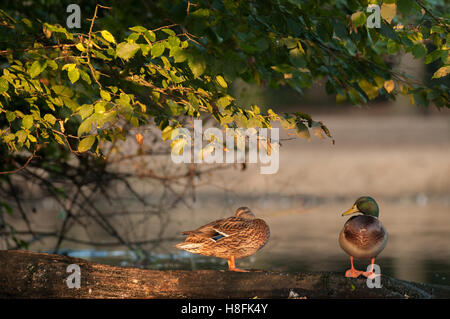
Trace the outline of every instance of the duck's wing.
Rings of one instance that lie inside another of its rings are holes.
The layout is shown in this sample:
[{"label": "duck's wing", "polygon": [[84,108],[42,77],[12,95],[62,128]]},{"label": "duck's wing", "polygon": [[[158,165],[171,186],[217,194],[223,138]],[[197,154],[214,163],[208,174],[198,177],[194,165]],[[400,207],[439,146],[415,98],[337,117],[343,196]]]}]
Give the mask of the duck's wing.
[{"label": "duck's wing", "polygon": [[183,232],[183,235],[187,235],[189,236],[186,240],[190,239],[190,238],[194,239],[207,238],[216,241],[220,240],[222,238],[231,236],[235,235],[244,229],[248,228],[250,221],[241,218],[235,217],[231,217],[225,219],[217,220],[200,227],[196,230]]}]

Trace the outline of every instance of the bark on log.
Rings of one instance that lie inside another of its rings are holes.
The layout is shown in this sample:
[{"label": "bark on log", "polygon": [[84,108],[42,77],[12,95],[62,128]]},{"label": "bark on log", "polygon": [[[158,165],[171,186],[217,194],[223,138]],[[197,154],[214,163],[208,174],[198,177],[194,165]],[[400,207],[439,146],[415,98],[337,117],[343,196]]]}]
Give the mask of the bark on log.
[{"label": "bark on log", "polygon": [[[257,271],[245,273],[211,270],[189,271],[165,271],[118,267],[94,263],[81,259],[64,256],[23,251],[0,251],[0,298],[254,298],[287,298],[291,295],[309,298],[450,298],[450,287],[444,286],[421,284],[403,281],[382,275],[382,288],[368,288],[365,279],[349,279],[344,277],[342,273],[319,272],[315,273],[292,273]],[[66,270],[70,264],[77,264],[81,270],[81,288],[68,288],[66,280],[69,275]]]}]

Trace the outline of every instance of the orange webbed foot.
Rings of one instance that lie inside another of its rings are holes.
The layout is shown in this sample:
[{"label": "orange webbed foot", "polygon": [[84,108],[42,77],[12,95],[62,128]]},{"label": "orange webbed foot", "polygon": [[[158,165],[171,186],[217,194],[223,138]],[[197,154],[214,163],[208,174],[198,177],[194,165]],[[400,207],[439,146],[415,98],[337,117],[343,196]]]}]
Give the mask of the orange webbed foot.
[{"label": "orange webbed foot", "polygon": [[363,272],[355,269],[348,269],[345,274],[345,277],[352,278],[356,278],[360,276],[360,275],[364,273]]}]

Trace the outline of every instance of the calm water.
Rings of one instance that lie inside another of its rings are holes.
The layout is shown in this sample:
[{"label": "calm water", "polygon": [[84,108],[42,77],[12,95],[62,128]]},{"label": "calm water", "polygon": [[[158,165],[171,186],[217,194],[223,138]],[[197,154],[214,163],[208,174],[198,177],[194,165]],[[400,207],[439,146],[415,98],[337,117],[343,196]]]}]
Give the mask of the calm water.
[{"label": "calm water", "polygon": [[[444,198],[428,200],[425,204],[420,197],[400,200],[383,201],[380,205],[382,212],[379,216],[389,233],[388,245],[375,262],[380,265],[382,273],[401,279],[429,283],[450,285],[450,203]],[[347,218],[339,216],[347,200],[336,200],[317,204],[311,201],[300,210],[272,211],[267,205],[264,213],[259,214],[267,221],[271,228],[271,237],[269,243],[255,255],[237,261],[238,266],[242,268],[297,272],[306,271],[330,271],[343,272],[349,268],[349,258],[340,248],[337,241],[338,234]],[[59,252],[72,256],[89,259],[97,262],[128,267],[139,267],[151,269],[183,269],[187,270],[208,269],[227,269],[226,260],[192,254],[178,250],[173,247],[178,241],[160,242],[148,259],[139,258],[140,254],[125,250],[66,249]],[[192,219],[184,214],[187,221],[180,217],[182,224],[189,223],[201,225],[206,217]],[[369,261],[356,261],[357,269],[365,269]],[[279,202],[290,201],[292,206],[299,204],[293,199],[278,198]],[[258,207],[257,201],[251,206]],[[184,227],[183,230],[195,227]],[[262,208],[255,211],[263,212]],[[305,200],[297,199],[299,203]]]}]

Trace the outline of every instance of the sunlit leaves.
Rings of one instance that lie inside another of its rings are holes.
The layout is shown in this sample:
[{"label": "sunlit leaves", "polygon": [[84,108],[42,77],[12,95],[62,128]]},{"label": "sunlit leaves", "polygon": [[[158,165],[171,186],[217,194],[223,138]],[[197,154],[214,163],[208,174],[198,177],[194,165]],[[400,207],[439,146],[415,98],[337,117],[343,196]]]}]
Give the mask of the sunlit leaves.
[{"label": "sunlit leaves", "polygon": [[53,125],[55,124],[56,120],[56,118],[51,114],[45,114],[44,119],[46,121]]},{"label": "sunlit leaves", "polygon": [[96,138],[94,135],[90,135],[81,140],[78,146],[78,151],[80,152],[84,152],[90,149],[94,143]]},{"label": "sunlit leaves", "polygon": [[33,121],[33,116],[31,115],[27,115],[23,117],[22,122],[22,126],[26,129],[30,129],[32,127],[34,120]]},{"label": "sunlit leaves", "polygon": [[220,75],[217,75],[216,78],[217,83],[221,86],[221,87],[226,88],[228,87],[227,83],[224,78]]},{"label": "sunlit leaves", "polygon": [[433,74],[432,78],[439,78],[447,76],[450,72],[450,66],[444,66],[440,68]]},{"label": "sunlit leaves", "polygon": [[203,57],[199,56],[193,56],[189,59],[188,63],[189,67],[196,78],[203,74],[206,68],[206,62]]},{"label": "sunlit leaves", "polygon": [[47,66],[47,62],[45,60],[44,62],[42,61],[38,60],[33,62],[29,70],[29,75],[30,73],[31,78],[33,78],[37,76],[42,72],[44,71]]},{"label": "sunlit leaves", "polygon": [[156,43],[156,44],[152,46],[151,51],[152,58],[154,58],[158,57],[162,55],[165,49],[165,47],[164,43],[160,42],[161,43]]},{"label": "sunlit leaves", "polygon": [[106,30],[102,30],[101,33],[102,37],[107,41],[112,43],[116,43],[114,36],[108,31]]},{"label": "sunlit leaves", "polygon": [[145,27],[141,26],[136,26],[129,28],[132,32],[133,31],[143,33],[147,31],[147,29]]},{"label": "sunlit leaves", "polygon": [[[163,130],[163,137],[167,138],[168,131],[184,122],[181,118],[199,117],[205,113],[225,127],[270,127],[270,121],[280,121],[282,126],[301,138],[329,136],[325,127],[304,115],[279,116],[273,112],[265,112],[265,105],[244,107],[230,95],[233,81],[239,77],[247,82],[269,87],[289,85],[300,93],[319,79],[324,79],[326,93],[336,95],[337,100],[360,104],[381,96],[392,98],[398,93],[409,95],[417,103],[433,101],[437,106],[448,104],[448,86],[445,81],[448,74],[448,43],[450,38],[446,32],[445,19],[434,20],[414,4],[409,9],[406,0],[375,2],[382,6],[382,28],[372,28],[367,25],[366,3],[357,1],[325,2],[319,6],[311,6],[305,1],[237,3],[228,0],[221,6],[210,7],[201,1],[190,7],[189,14],[183,17],[184,9],[173,20],[184,25],[164,26],[164,18],[153,17],[151,23],[141,19],[130,29],[113,28],[106,30],[111,24],[95,22],[92,35],[68,32],[64,27],[31,22],[31,27],[39,26],[37,38],[27,26],[22,32],[24,41],[13,46],[6,46],[4,50],[19,49],[5,58],[6,63],[0,78],[0,114],[12,135],[2,134],[2,141],[8,140],[9,148],[18,142],[28,147],[34,141],[53,140],[66,148],[69,140],[76,150],[76,140],[83,140],[96,133],[99,145],[105,138],[110,142],[116,137],[108,135],[107,131],[154,122]],[[424,58],[424,63],[432,63],[427,79],[411,86],[407,75],[399,74],[392,56],[410,52],[417,59]],[[2,28],[2,35],[15,32],[13,28]],[[95,142],[81,149],[93,149]]]},{"label": "sunlit leaves", "polygon": [[140,48],[139,44],[134,43],[122,42],[117,45],[116,52],[117,56],[125,60],[129,60],[131,58],[137,53]]},{"label": "sunlit leaves", "polygon": [[394,3],[383,3],[381,6],[381,14],[382,18],[386,20],[389,23],[391,23],[392,19],[395,17],[396,13],[396,4]]},{"label": "sunlit leaves", "polygon": [[78,136],[82,136],[84,133],[88,133],[91,129],[92,125],[92,119],[93,118],[89,117],[82,122],[78,128],[77,133]]},{"label": "sunlit leaves", "polygon": [[100,90],[100,96],[101,96],[103,100],[108,101],[110,101],[111,100],[111,96],[110,96],[109,92],[108,92],[104,90]]},{"label": "sunlit leaves", "polygon": [[76,68],[74,68],[68,71],[68,76],[71,82],[74,83],[80,78],[80,73],[78,69]]},{"label": "sunlit leaves", "polygon": [[0,78],[0,94],[8,91],[9,86],[8,81],[2,78]]},{"label": "sunlit leaves", "polygon": [[86,49],[82,43],[78,43],[77,45],[76,43],[76,47],[79,51],[84,52]]},{"label": "sunlit leaves", "polygon": [[359,27],[365,24],[366,20],[366,16],[364,13],[364,12],[359,11],[357,12],[356,12],[351,15],[351,19],[355,27]]}]

